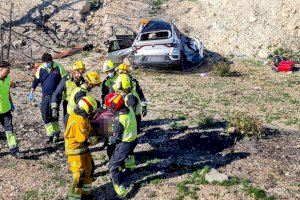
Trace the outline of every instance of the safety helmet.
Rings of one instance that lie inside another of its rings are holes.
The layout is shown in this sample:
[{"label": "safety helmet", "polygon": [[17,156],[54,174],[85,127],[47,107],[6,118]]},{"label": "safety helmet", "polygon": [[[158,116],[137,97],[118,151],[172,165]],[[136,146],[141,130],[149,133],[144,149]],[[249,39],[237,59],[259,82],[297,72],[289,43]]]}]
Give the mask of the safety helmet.
[{"label": "safety helmet", "polygon": [[95,98],[91,96],[85,96],[81,98],[78,103],[78,107],[83,110],[89,115],[90,114],[93,112],[95,112],[97,108],[97,102]]},{"label": "safety helmet", "polygon": [[109,93],[109,94],[105,96],[104,100],[106,107],[107,107],[116,111],[120,109],[124,103],[124,101],[121,95],[116,93]]},{"label": "safety helmet", "polygon": [[96,86],[96,85],[100,85],[101,81],[101,77],[100,74],[94,71],[90,72],[88,72],[85,77],[85,79],[87,82],[88,83],[89,83]]},{"label": "safety helmet", "polygon": [[130,72],[129,71],[129,65],[128,65],[124,63],[123,63],[119,65],[118,64],[117,70],[119,74],[126,73]]},{"label": "safety helmet", "polygon": [[119,74],[114,85],[113,84],[113,88],[115,91],[126,90],[131,88],[131,81],[130,77],[126,74]]},{"label": "safety helmet", "polygon": [[111,60],[105,60],[105,62],[104,62],[102,71],[105,73],[109,71],[111,71],[115,69],[115,63]]},{"label": "safety helmet", "polygon": [[86,68],[85,69],[85,64],[80,60],[81,61],[76,61],[72,67],[71,66],[71,70],[72,72],[78,70],[85,70]]}]

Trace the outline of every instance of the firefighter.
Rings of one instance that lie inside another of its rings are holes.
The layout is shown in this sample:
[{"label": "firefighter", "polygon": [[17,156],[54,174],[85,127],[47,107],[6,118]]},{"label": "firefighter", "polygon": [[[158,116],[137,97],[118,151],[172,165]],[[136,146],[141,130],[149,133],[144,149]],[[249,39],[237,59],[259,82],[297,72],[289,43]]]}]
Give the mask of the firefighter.
[{"label": "firefighter", "polygon": [[102,70],[107,76],[104,80],[102,84],[101,91],[102,92],[101,95],[102,104],[104,103],[104,99],[106,95],[112,92],[114,92],[112,87],[116,80],[118,75],[115,70],[115,63],[111,60],[106,60],[103,65],[103,69]]},{"label": "firefighter", "polygon": [[[119,65],[116,70],[118,74],[126,74],[130,77],[132,86],[130,87],[132,88],[131,90],[134,95],[135,93],[135,96],[138,96],[141,102],[142,110],[142,117],[145,117],[147,114],[147,101],[145,97],[141,87],[140,86],[138,82],[135,78],[130,75],[129,66],[129,65],[123,63]],[[141,119],[141,115],[136,115],[138,123],[140,124]],[[138,128],[139,130],[139,127]]]},{"label": "firefighter", "polygon": [[124,170],[129,167],[127,166],[130,159],[130,155],[132,155],[135,147],[137,144],[137,125],[134,112],[132,109],[125,106],[124,101],[121,95],[116,93],[109,93],[105,98],[105,104],[108,109],[111,109],[114,114],[113,129],[113,134],[108,140],[108,145],[107,151],[109,159],[109,169],[115,192],[121,197],[125,197],[127,195],[127,191],[123,184],[124,182]]},{"label": "firefighter", "polygon": [[[101,83],[101,75],[94,71],[90,71],[92,72],[88,72],[85,76],[85,83],[81,85],[81,86],[74,89],[70,96],[69,101],[67,107],[67,113],[66,117],[67,119],[69,114],[70,115],[74,110],[80,99],[85,96],[95,87],[99,86]],[[98,104],[100,104],[99,102]]]},{"label": "firefighter", "polygon": [[67,74],[64,68],[60,63],[54,62],[51,55],[47,53],[43,53],[42,60],[43,64],[38,68],[33,82],[31,87],[31,91],[28,95],[29,102],[34,100],[34,92],[38,85],[41,84],[42,88],[41,112],[47,135],[47,143],[51,143],[51,142],[55,143],[59,137],[60,131],[59,123],[57,118],[52,117],[51,109],[50,104],[51,96],[55,91],[60,82]]},{"label": "firefighter", "polygon": [[138,133],[140,132],[141,116],[141,115],[145,116],[147,113],[147,106],[146,101],[142,102],[136,88],[137,84],[133,82],[129,75],[125,74],[120,74],[117,79],[114,85],[113,86],[114,91],[115,91],[123,96],[125,103],[126,107],[130,107],[134,110],[137,122],[138,129]]},{"label": "firefighter", "polygon": [[11,153],[11,155],[17,158],[21,158],[24,157],[24,153],[19,152],[17,139],[13,129],[12,118],[14,116],[10,113],[14,111],[15,107],[12,100],[10,90],[11,83],[11,79],[9,75],[10,71],[10,63],[1,60],[0,65],[0,122],[1,124],[4,128],[10,153]]},{"label": "firefighter", "polygon": [[70,75],[63,78],[60,82],[58,86],[53,94],[51,99],[51,103],[52,117],[54,118],[58,118],[59,108],[60,103],[63,98],[62,106],[63,105],[64,124],[66,124],[67,116],[66,117],[67,111],[67,106],[71,95],[75,88],[80,86],[85,82],[83,76],[86,70],[85,65],[82,61],[77,61],[71,68],[71,70]]},{"label": "firefighter", "polygon": [[65,151],[68,161],[70,165],[70,169],[73,175],[72,182],[68,195],[68,200],[88,200],[93,199],[91,192],[92,188],[93,176],[94,169],[95,167],[93,159],[88,147],[97,144],[99,139],[97,136],[93,135],[93,130],[90,121],[91,115],[97,108],[97,101],[93,97],[89,96],[84,96],[79,100],[77,105],[73,112],[70,115],[68,119],[64,136],[65,144]]}]

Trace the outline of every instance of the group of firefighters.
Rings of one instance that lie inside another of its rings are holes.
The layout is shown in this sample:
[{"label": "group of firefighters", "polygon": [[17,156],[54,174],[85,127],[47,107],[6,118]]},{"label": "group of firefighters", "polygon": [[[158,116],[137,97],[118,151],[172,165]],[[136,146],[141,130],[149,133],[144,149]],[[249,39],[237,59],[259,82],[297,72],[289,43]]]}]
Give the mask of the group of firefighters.
[{"label": "group of firefighters", "polygon": [[[101,79],[101,75],[95,71],[86,72],[85,64],[81,61],[77,61],[71,68],[68,74],[63,66],[53,60],[51,54],[45,53],[42,57],[42,63],[36,71],[28,98],[32,102],[35,98],[35,90],[40,83],[42,88],[41,113],[47,136],[46,143],[57,143],[60,134],[59,117],[59,108],[61,103],[63,108],[63,120],[65,127],[64,136],[65,152],[73,176],[71,186],[68,195],[68,199],[92,199],[91,191],[95,166],[89,147],[99,143],[99,137],[93,129],[91,124],[91,120],[96,113],[103,109],[108,109],[114,114],[113,121],[113,134],[107,138],[105,142],[109,159],[109,170],[114,189],[118,196],[123,197],[127,196],[127,191],[124,185],[124,175],[134,170],[135,166],[134,150],[137,144],[137,139],[140,128],[141,118],[147,114],[147,105],[146,100],[138,81],[130,75],[129,65],[123,63],[117,66],[110,60],[105,60],[102,70],[107,76],[102,83]],[[10,64],[4,61],[0,62],[0,121],[5,130],[7,141],[11,154],[18,158],[25,157],[23,153],[19,151],[16,136],[13,131],[12,118],[12,113],[15,108],[10,93],[11,80],[9,76],[10,68]],[[101,98],[99,94],[99,101],[89,93],[94,87],[100,87],[101,84]]]}]

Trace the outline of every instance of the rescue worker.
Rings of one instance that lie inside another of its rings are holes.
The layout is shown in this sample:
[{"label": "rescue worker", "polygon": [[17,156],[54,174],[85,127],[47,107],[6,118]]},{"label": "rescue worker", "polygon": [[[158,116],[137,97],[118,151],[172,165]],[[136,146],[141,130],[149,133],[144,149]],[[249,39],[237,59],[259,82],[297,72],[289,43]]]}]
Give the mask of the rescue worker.
[{"label": "rescue worker", "polygon": [[107,76],[104,80],[102,84],[101,91],[102,92],[101,95],[102,104],[104,104],[104,99],[107,94],[114,92],[113,88],[112,87],[116,80],[118,76],[118,75],[115,70],[115,63],[111,60],[106,60],[103,65],[103,69],[102,70]]},{"label": "rescue worker", "polygon": [[67,113],[66,117],[67,119],[69,114],[70,115],[74,110],[80,99],[85,96],[95,87],[100,85],[101,83],[101,75],[94,71],[90,72],[88,72],[85,76],[85,83],[81,85],[81,86],[74,89],[70,96],[69,101],[67,107]]},{"label": "rescue worker", "polygon": [[124,170],[128,167],[126,163],[129,163],[130,157],[133,153],[134,149],[137,144],[137,125],[134,113],[132,109],[125,106],[124,101],[121,95],[116,93],[109,93],[105,98],[105,104],[108,109],[111,109],[114,114],[113,129],[113,135],[109,137],[108,141],[108,145],[107,151],[109,159],[109,169],[115,192],[121,197],[125,197],[127,195],[127,191],[124,185]]},{"label": "rescue worker", "polygon": [[9,149],[11,155],[17,158],[21,158],[24,157],[24,153],[19,152],[17,139],[13,129],[12,119],[13,117],[11,113],[12,112],[14,111],[15,107],[12,100],[10,90],[11,83],[11,79],[9,75],[10,71],[10,63],[1,60],[0,65],[0,122],[3,127],[5,131],[6,136]]},{"label": "rescue worker", "polygon": [[60,103],[63,98],[62,106],[63,105],[64,124],[66,125],[67,115],[66,117],[67,111],[67,106],[71,95],[75,88],[79,87],[80,86],[85,82],[83,76],[86,70],[85,65],[82,61],[77,61],[71,68],[70,75],[63,78],[60,82],[52,96],[51,101],[52,118],[58,118],[59,108]]},{"label": "rescue worker", "polygon": [[[147,114],[147,101],[145,97],[141,87],[140,86],[138,82],[135,78],[130,75],[129,66],[129,65],[123,63],[118,66],[116,71],[117,71],[118,74],[126,74],[130,77],[132,86],[130,87],[132,88],[131,90],[134,95],[135,93],[135,96],[138,96],[141,102],[142,110],[142,117],[145,117]],[[141,120],[141,115],[136,115],[138,123],[139,125]],[[140,128],[139,126],[138,129]]]},{"label": "rescue worker", "polygon": [[123,96],[125,103],[126,107],[130,107],[134,110],[137,122],[138,132],[139,133],[140,132],[141,116],[141,115],[145,116],[147,113],[147,105],[145,99],[143,103],[142,102],[139,95],[138,95],[136,87],[137,86],[136,82],[132,81],[132,79],[126,74],[120,74],[117,79],[114,85],[113,86],[114,91],[115,91]]},{"label": "rescue worker", "polygon": [[60,131],[59,123],[57,118],[52,117],[51,109],[50,105],[51,101],[51,96],[55,91],[60,82],[67,74],[64,68],[60,63],[54,62],[51,55],[45,52],[42,56],[42,60],[43,64],[38,68],[33,82],[31,87],[31,91],[28,95],[29,102],[34,100],[34,94],[35,90],[39,84],[41,84],[42,90],[41,112],[47,135],[47,143],[51,143],[51,142],[55,143],[59,137]]},{"label": "rescue worker", "polygon": [[71,113],[68,120],[64,136],[65,144],[65,150],[68,161],[70,165],[70,169],[73,175],[72,182],[68,195],[68,200],[88,200],[93,199],[91,192],[92,188],[93,177],[94,167],[95,169],[93,158],[90,152],[88,147],[97,144],[99,139],[97,136],[93,135],[93,130],[90,121],[91,115],[97,108],[97,101],[93,97],[89,96],[84,96],[79,100],[74,112]]}]

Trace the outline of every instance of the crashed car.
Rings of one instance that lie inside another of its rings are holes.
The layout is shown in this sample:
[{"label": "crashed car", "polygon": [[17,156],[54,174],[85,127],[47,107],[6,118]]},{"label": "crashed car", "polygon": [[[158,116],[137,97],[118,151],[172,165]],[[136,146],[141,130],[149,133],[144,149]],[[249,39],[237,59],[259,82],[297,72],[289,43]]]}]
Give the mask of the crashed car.
[{"label": "crashed car", "polygon": [[147,24],[140,29],[139,34],[132,31],[131,35],[113,34],[112,38],[109,42],[108,59],[111,59],[118,63],[122,62],[125,57],[129,57],[130,62],[134,66],[154,66],[172,68],[184,70],[200,63],[204,58],[203,52],[204,50],[204,44],[195,38],[190,38],[179,31],[174,24],[168,23],[161,20],[150,20]]}]

